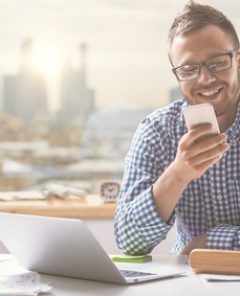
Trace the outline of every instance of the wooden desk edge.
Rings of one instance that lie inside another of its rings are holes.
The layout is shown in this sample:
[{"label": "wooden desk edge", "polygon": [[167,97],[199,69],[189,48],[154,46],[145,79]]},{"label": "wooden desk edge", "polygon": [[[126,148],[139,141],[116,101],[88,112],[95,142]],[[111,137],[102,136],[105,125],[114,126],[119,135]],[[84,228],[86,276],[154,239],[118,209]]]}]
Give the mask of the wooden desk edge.
[{"label": "wooden desk edge", "polygon": [[0,202],[0,212],[13,213],[35,215],[50,216],[61,217],[93,219],[104,218],[113,218],[115,213],[116,203],[114,202],[110,203],[106,203],[96,204],[73,201],[41,201],[20,201]]}]

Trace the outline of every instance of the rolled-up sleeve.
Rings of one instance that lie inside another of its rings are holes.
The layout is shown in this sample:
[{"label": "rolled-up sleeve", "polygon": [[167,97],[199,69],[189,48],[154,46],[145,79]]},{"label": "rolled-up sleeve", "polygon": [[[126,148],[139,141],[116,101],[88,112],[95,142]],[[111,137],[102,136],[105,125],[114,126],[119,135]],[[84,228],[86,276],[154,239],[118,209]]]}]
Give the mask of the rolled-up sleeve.
[{"label": "rolled-up sleeve", "polygon": [[117,207],[115,218],[115,234],[118,247],[124,252],[128,254],[137,255],[146,254],[152,251],[154,247],[166,238],[168,232],[171,228],[174,220],[174,214],[169,225],[161,218],[157,210],[152,194],[152,186],[169,162],[169,158],[171,154],[168,148],[169,142],[168,138],[163,132],[162,134],[153,127],[149,121],[145,120],[136,131],[129,154],[126,160],[126,166],[120,194],[118,198]]}]

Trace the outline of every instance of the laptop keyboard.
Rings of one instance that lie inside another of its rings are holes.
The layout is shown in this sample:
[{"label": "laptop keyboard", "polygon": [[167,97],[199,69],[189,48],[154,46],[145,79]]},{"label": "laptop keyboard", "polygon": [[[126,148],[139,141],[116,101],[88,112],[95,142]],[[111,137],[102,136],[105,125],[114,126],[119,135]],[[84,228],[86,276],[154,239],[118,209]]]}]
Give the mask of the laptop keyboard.
[{"label": "laptop keyboard", "polygon": [[120,271],[124,277],[128,277],[129,278],[134,277],[138,277],[145,276],[154,275],[154,273],[149,273],[137,271],[129,270],[120,270]]}]

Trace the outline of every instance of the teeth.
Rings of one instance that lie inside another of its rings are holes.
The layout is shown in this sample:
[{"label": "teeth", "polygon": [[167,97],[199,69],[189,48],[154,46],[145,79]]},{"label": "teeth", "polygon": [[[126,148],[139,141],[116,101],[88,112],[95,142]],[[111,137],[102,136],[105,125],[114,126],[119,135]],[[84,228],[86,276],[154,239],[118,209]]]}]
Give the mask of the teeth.
[{"label": "teeth", "polygon": [[218,93],[220,89],[216,89],[211,91],[201,92],[200,94],[204,96],[212,96]]}]

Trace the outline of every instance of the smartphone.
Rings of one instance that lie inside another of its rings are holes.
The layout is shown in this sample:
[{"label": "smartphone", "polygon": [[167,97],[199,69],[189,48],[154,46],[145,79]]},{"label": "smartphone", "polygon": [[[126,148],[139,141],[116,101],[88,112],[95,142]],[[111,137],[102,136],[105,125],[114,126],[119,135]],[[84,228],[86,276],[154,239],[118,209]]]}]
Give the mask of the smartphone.
[{"label": "smartphone", "polygon": [[183,109],[183,111],[182,111],[188,130],[192,128],[194,126],[203,123],[210,123],[212,127],[210,133],[211,134],[219,134],[220,132],[216,116],[214,109],[212,105],[208,103],[203,103],[205,104],[201,104],[189,106]]}]

